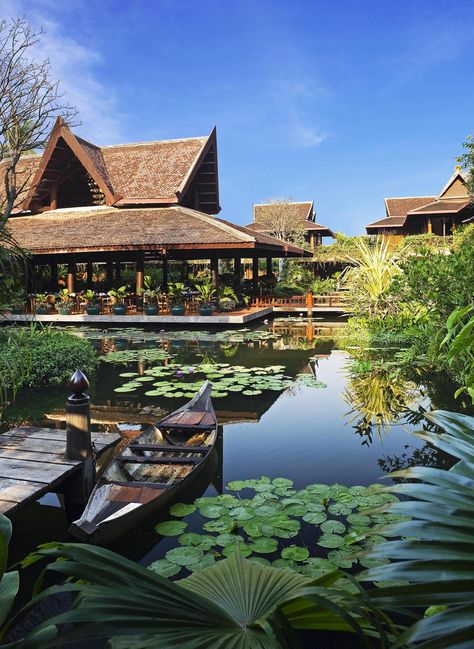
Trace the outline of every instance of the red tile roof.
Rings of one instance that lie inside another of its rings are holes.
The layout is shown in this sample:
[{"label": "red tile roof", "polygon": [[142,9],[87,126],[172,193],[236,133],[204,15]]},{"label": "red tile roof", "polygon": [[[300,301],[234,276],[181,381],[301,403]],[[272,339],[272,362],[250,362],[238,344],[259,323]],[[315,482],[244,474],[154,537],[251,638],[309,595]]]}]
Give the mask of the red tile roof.
[{"label": "red tile roof", "polygon": [[365,226],[367,230],[371,229],[390,228],[402,228],[404,225],[406,220],[406,216],[389,216],[391,217],[386,217],[378,221],[369,224]]},{"label": "red tile roof", "polygon": [[415,216],[419,214],[429,214],[458,213],[466,207],[471,204],[470,200],[437,200],[418,208],[410,211],[408,216]]},{"label": "red tile roof", "polygon": [[422,196],[418,197],[395,197],[385,198],[386,210],[387,216],[405,216],[410,211],[423,206],[435,200],[436,196]]}]

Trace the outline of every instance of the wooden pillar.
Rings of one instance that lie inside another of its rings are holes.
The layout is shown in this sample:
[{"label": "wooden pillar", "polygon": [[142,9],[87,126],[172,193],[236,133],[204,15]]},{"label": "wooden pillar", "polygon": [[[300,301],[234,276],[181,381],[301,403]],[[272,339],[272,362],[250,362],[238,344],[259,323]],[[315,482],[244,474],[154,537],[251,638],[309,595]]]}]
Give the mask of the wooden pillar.
[{"label": "wooden pillar", "polygon": [[86,288],[88,289],[92,289],[93,287],[93,265],[91,261],[88,261],[86,267]]},{"label": "wooden pillar", "polygon": [[70,460],[82,460],[82,472],[80,484],[76,483],[65,495],[65,508],[70,511],[75,506],[85,505],[94,486],[95,474],[95,463],[91,438],[90,399],[86,391],[89,385],[88,378],[78,369],[70,379],[68,386],[72,393],[67,400],[66,407],[66,450],[65,457]]},{"label": "wooden pillar", "polygon": [[240,295],[241,285],[241,257],[235,257],[233,264],[234,273],[233,278],[233,287],[239,296]]},{"label": "wooden pillar", "polygon": [[55,293],[58,289],[58,264],[53,262],[50,266],[50,273],[51,277],[50,286],[50,290]]},{"label": "wooden pillar", "polygon": [[136,272],[136,290],[137,296],[140,292],[140,290],[144,288],[144,259],[142,258],[137,261]]},{"label": "wooden pillar", "polygon": [[272,262],[272,257],[267,257],[266,260],[266,273],[267,277],[271,277],[273,273]]},{"label": "wooden pillar", "polygon": [[163,257],[162,268],[162,290],[165,292],[169,291],[168,290],[168,261],[167,257]]},{"label": "wooden pillar", "polygon": [[54,184],[51,189],[50,194],[50,206],[52,210],[57,209],[58,205],[57,200],[57,186],[58,185]]},{"label": "wooden pillar", "polygon": [[428,217],[427,224],[427,233],[431,234],[432,232],[432,222],[430,217]]},{"label": "wooden pillar", "polygon": [[118,260],[116,260],[115,263],[115,281],[118,287],[121,281],[121,262]]},{"label": "wooden pillar", "polygon": [[252,262],[252,288],[255,293],[257,293],[258,289],[259,265],[259,261],[258,257],[253,257]]},{"label": "wooden pillar", "polygon": [[111,289],[113,285],[113,261],[109,258],[106,263],[106,287],[107,289]]},{"label": "wooden pillar", "polygon": [[218,258],[211,258],[210,262],[211,274],[212,283],[215,289],[218,290],[219,284],[219,271],[218,273],[219,262]]},{"label": "wooden pillar", "polygon": [[74,263],[69,263],[68,265],[67,284],[67,289],[69,293],[74,293],[75,291],[76,273],[76,264]]}]

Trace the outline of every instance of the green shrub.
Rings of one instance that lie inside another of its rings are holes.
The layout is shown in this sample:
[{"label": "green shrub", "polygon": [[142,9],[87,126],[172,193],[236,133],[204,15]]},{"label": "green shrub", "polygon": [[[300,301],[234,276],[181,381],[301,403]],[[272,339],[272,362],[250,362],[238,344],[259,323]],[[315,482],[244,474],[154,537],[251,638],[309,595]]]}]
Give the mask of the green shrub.
[{"label": "green shrub", "polygon": [[48,328],[33,327],[29,328],[15,327],[6,327],[0,331],[0,373],[4,373],[5,369],[25,364],[24,360],[27,359],[28,370],[22,377],[21,386],[36,386],[52,384],[60,384],[66,381],[76,369],[80,369],[88,375],[92,374],[97,366],[98,360],[94,349],[88,341],[63,332]]}]

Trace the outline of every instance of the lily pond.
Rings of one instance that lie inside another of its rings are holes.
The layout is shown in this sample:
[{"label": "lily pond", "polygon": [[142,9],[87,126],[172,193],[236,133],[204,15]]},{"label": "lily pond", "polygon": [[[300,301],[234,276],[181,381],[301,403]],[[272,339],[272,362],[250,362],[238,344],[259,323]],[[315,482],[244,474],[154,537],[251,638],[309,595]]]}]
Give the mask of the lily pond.
[{"label": "lily pond", "polygon": [[[439,377],[431,381],[400,370],[397,348],[369,350],[342,344],[343,324],[292,317],[246,328],[221,331],[67,328],[71,333],[91,340],[101,361],[90,387],[94,431],[122,433],[122,447],[153,422],[190,399],[207,378],[213,385],[213,400],[220,426],[215,455],[190,488],[156,517],[117,540],[112,546],[116,551],[141,562],[162,575],[179,578],[231,554],[238,546],[242,555],[316,577],[337,566],[347,569],[364,564],[363,550],[382,540],[377,527],[396,516],[377,513],[377,507],[397,498],[382,491],[386,472],[413,464],[444,466],[448,460],[412,434],[428,424],[422,413],[433,408],[456,408],[446,400],[453,391]],[[16,514],[14,553],[19,557],[40,542],[68,539],[66,518],[58,496],[50,494]],[[39,390],[24,390],[4,414],[3,429],[19,425],[64,426],[65,388],[50,388],[46,394]]]}]

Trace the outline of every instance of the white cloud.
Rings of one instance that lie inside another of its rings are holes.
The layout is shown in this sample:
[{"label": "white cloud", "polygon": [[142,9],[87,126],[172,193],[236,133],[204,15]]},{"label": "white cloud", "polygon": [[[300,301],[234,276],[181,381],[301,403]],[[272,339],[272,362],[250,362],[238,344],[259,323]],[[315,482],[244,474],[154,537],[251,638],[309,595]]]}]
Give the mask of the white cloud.
[{"label": "white cloud", "polygon": [[[21,15],[36,28],[42,27],[46,32],[32,51],[38,60],[49,59],[51,66],[51,80],[59,80],[61,92],[65,100],[77,108],[81,124],[74,130],[86,139],[100,145],[123,142],[122,125],[125,116],[118,112],[116,99],[104,83],[100,80],[99,71],[103,61],[100,53],[83,45],[78,39],[64,35],[64,31],[59,21],[51,17],[54,10],[52,6],[43,5],[43,10],[34,7],[22,0],[2,0],[1,13],[3,17],[14,17]],[[42,12],[47,10],[48,16]]]}]

